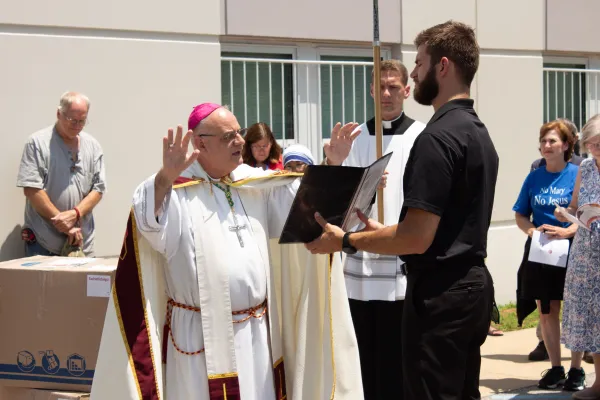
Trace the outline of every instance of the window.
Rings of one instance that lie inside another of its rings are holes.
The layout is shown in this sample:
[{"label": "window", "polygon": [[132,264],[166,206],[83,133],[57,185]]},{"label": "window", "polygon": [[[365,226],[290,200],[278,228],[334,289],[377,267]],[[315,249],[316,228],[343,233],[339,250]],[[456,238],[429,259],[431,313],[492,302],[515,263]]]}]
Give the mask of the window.
[{"label": "window", "polygon": [[260,62],[259,59],[292,59],[292,54],[243,53],[238,52],[222,52],[222,57],[250,58],[258,61],[241,61],[221,60],[221,75],[222,103],[229,105],[243,127],[248,127],[257,122],[265,122],[271,127],[276,139],[294,139],[294,108],[293,73],[291,64]]},{"label": "window", "polygon": [[[335,123],[340,122],[345,123],[354,121],[360,123],[374,117],[374,103],[370,93],[372,66],[334,65],[321,65],[320,68],[322,132],[323,138],[329,138],[331,129]],[[373,62],[373,57],[325,56],[320,56],[321,61]]]},{"label": "window", "polygon": [[[587,120],[586,99],[587,77],[585,71],[586,66],[582,64],[544,63],[543,84],[544,100],[543,98],[544,111],[544,123],[551,121],[557,118],[566,118],[574,122],[577,127],[581,129]],[[568,69],[571,71],[560,71],[555,69]],[[581,72],[573,71],[581,68]]]}]

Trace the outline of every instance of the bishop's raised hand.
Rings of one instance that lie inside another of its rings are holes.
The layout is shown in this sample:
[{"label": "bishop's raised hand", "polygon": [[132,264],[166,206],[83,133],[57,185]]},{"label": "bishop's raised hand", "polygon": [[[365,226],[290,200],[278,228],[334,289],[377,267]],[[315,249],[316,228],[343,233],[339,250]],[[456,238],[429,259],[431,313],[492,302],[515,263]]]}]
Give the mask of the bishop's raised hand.
[{"label": "bishop's raised hand", "polygon": [[328,165],[341,165],[348,156],[351,150],[353,141],[357,138],[361,131],[356,127],[360,126],[356,123],[348,123],[343,126],[338,122],[334,127],[331,134],[330,142],[324,145],[324,149]]},{"label": "bishop's raised hand", "polygon": [[163,137],[163,165],[161,171],[162,176],[172,183],[180,176],[182,172],[192,164],[197,158],[199,154],[199,150],[195,150],[190,154],[188,154],[189,143],[193,136],[193,130],[188,130],[184,137],[182,125],[178,125],[175,136],[172,128],[169,128],[167,137]]}]

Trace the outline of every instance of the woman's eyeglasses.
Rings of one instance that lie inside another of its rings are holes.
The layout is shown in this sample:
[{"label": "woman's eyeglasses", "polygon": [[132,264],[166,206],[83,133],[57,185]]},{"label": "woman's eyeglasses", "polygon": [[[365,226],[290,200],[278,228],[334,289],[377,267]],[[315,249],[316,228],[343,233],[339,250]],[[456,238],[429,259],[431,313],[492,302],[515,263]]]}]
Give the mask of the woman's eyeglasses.
[{"label": "woman's eyeglasses", "polygon": [[254,150],[267,150],[271,145],[271,143],[270,143],[266,145],[251,144],[253,145],[249,146]]}]

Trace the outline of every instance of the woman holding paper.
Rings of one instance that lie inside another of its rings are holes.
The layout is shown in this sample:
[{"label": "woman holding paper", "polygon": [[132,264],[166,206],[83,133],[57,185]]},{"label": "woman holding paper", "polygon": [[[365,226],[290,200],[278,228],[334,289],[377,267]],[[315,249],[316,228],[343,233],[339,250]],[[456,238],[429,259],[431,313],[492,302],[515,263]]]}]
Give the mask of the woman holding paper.
[{"label": "woman holding paper", "polygon": [[[526,243],[523,260],[518,273],[520,291],[519,298],[536,300],[539,312],[543,338],[552,366],[543,376],[538,385],[541,389],[553,389],[564,384],[564,389],[573,391],[583,389],[584,375],[581,365],[581,353],[573,353],[568,379],[561,364],[560,343],[560,303],[562,299],[566,272],[566,259],[570,242],[578,228],[569,223],[559,221],[554,215],[554,211],[557,206],[565,206],[571,203],[578,167],[569,162],[573,152],[575,139],[565,124],[560,121],[553,121],[541,126],[539,138],[540,151],[547,164],[531,172],[524,181],[521,191],[513,209],[518,227],[529,236]],[[548,247],[552,247],[553,254],[543,253]]]},{"label": "woman holding paper", "polygon": [[[573,352],[592,351],[596,376],[596,380],[590,388],[574,394],[573,399],[600,400],[600,331],[600,221],[592,217],[583,222],[584,227],[578,228],[569,257],[569,268],[567,272],[564,292],[563,329],[562,342]],[[581,136],[581,143],[593,157],[582,162],[579,171],[572,200],[567,210],[570,214],[579,217],[577,210],[586,205],[592,209],[596,206],[600,207],[600,115],[596,115],[584,126]],[[555,214],[558,220],[563,222],[568,219],[562,214],[565,210],[561,208],[556,209]]]}]

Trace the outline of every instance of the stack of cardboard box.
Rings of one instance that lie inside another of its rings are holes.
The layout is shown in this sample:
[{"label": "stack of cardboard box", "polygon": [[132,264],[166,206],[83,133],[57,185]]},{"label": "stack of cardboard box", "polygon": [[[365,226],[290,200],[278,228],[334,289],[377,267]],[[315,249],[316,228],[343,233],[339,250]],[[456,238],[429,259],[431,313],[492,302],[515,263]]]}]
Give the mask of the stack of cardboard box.
[{"label": "stack of cardboard box", "polygon": [[38,256],[0,263],[0,400],[55,400],[88,399],[98,354],[104,321],[118,258],[71,258]]}]

